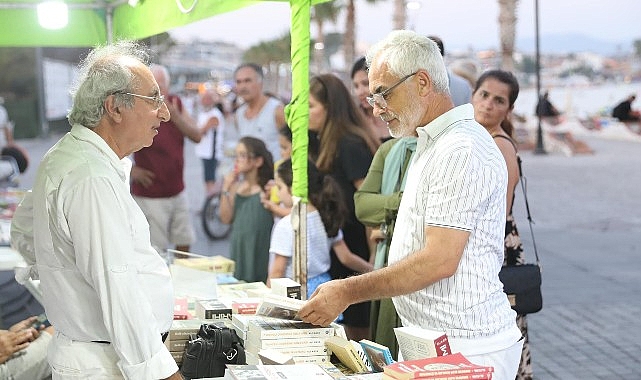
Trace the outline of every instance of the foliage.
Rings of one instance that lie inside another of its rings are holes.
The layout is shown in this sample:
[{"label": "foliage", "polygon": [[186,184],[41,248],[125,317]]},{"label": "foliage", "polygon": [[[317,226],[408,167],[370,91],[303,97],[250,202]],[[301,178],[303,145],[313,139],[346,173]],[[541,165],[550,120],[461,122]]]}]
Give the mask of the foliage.
[{"label": "foliage", "polygon": [[243,54],[243,62],[253,62],[264,66],[268,66],[272,63],[289,63],[291,60],[291,36],[289,31],[279,38],[269,41],[265,41],[251,47]]},{"label": "foliage", "polygon": [[35,67],[35,48],[0,48],[0,94],[9,95],[18,99],[29,98],[33,98],[37,92],[36,86]]}]

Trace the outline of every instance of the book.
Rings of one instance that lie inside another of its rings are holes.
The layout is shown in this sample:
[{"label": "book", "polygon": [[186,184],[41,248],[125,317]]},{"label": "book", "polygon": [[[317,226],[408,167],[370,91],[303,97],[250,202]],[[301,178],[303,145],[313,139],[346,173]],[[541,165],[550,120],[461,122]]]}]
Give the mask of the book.
[{"label": "book", "polygon": [[305,303],[305,301],[290,298],[273,294],[265,294],[262,299],[262,301],[256,310],[256,314],[275,318],[293,320],[299,320],[300,319],[297,314],[300,309]]},{"label": "book", "polygon": [[353,340],[349,340],[350,342],[353,346],[355,350],[365,365],[367,369],[366,373],[367,372],[371,372],[372,371],[372,367],[368,357],[364,350],[364,349],[360,343]]},{"label": "book", "polygon": [[367,372],[368,368],[351,341],[338,336],[330,336],[325,342],[325,344],[337,359],[351,370],[357,373]]},{"label": "book", "polygon": [[301,285],[297,282],[289,278],[275,278],[270,280],[270,286],[273,294],[296,299],[302,299],[301,294]]},{"label": "book", "polygon": [[272,318],[263,316],[263,317],[250,320],[248,324],[247,333],[248,339],[258,339],[262,340],[275,339],[283,339],[305,337],[315,338],[322,337],[327,338],[334,335],[334,328],[330,327],[321,327],[305,322]]},{"label": "book", "polygon": [[395,362],[391,353],[390,349],[386,346],[366,339],[359,340],[359,342],[368,358],[371,366],[372,370],[376,372],[382,372],[384,367]]},{"label": "book", "polygon": [[292,356],[273,349],[262,349],[258,351],[258,356],[261,362],[266,365],[274,365],[295,364],[294,360]]},{"label": "book", "polygon": [[319,355],[329,356],[331,352],[324,344],[321,346],[309,346],[305,345],[291,347],[277,348],[262,348],[255,344],[250,342],[246,342],[244,346],[246,351],[249,351],[253,353],[259,353],[264,350],[272,351],[276,351],[282,354],[293,356],[321,356]]},{"label": "book", "polygon": [[484,375],[490,374],[490,379],[494,369],[492,366],[484,366],[473,364],[460,353],[450,354],[450,355],[399,362],[393,363],[383,368],[385,374],[399,380],[407,380],[425,378],[435,378],[451,376],[461,376]]},{"label": "book", "polygon": [[404,360],[413,360],[447,355],[452,354],[447,336],[444,332],[415,327],[401,327],[393,329],[396,336],[400,351]]},{"label": "book", "polygon": [[200,300],[196,302],[195,309],[195,314],[197,318],[208,320],[213,319],[226,319],[231,320],[232,316],[232,311],[231,307],[216,299],[212,300]]},{"label": "book", "polygon": [[240,298],[255,297],[255,295],[249,295],[253,291],[257,291],[261,294],[259,297],[262,297],[262,295],[272,291],[262,282],[251,282],[249,283],[243,282],[236,283],[224,284],[219,283],[217,287],[217,294],[221,297],[236,298]]},{"label": "book", "polygon": [[327,380],[335,379],[325,371],[322,366],[315,364],[276,365],[234,365],[228,364],[227,367],[232,378],[236,380]]},{"label": "book", "polygon": [[188,309],[188,301],[186,297],[175,297],[174,308],[174,313],[173,320],[182,320],[191,319],[192,317]]},{"label": "book", "polygon": [[199,270],[220,273],[233,273],[235,269],[235,262],[232,260],[223,256],[217,255],[218,256],[206,257],[202,257],[180,258],[174,259],[174,264],[183,266]]},{"label": "book", "polygon": [[256,311],[261,301],[260,299],[256,298],[238,298],[240,299],[235,299],[231,301],[232,314],[244,314],[251,315],[256,314]]},{"label": "book", "polygon": [[307,336],[282,339],[257,339],[253,334],[245,342],[247,346],[253,346],[262,349],[288,349],[305,347],[306,348],[318,348],[316,347],[326,348],[325,343],[326,338],[320,337],[307,337]]},{"label": "book", "polygon": [[183,341],[187,340],[190,334],[194,334],[198,332],[202,324],[206,323],[205,321],[198,319],[189,319],[187,320],[174,320],[171,327],[169,331],[168,340],[171,341]]}]

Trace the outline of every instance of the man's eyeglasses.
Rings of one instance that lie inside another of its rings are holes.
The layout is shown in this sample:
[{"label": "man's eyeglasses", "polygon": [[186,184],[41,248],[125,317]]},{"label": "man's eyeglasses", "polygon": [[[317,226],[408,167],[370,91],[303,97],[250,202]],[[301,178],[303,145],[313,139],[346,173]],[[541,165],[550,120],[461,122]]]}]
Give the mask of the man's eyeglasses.
[{"label": "man's eyeglasses", "polygon": [[367,102],[373,107],[377,106],[382,109],[386,109],[387,107],[386,96],[390,94],[392,90],[393,90],[401,84],[406,80],[416,74],[419,71],[417,71],[403,77],[396,83],[387,89],[382,92],[373,94],[366,98]]},{"label": "man's eyeglasses", "polygon": [[150,101],[155,105],[156,109],[160,109],[163,105],[165,101],[165,99],[163,95],[150,96],[141,95],[133,93],[127,92],[117,92],[116,94],[128,95],[144,99]]}]

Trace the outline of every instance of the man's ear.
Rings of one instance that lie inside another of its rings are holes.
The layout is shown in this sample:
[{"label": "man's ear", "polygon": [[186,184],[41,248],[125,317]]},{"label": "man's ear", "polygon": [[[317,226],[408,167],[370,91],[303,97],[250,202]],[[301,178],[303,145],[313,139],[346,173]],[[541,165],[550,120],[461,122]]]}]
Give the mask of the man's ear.
[{"label": "man's ear", "polygon": [[122,119],[121,111],[119,107],[115,105],[115,95],[111,94],[104,100],[105,115],[111,119],[115,122],[119,123]]},{"label": "man's ear", "polygon": [[419,70],[416,75],[419,87],[419,96],[424,96],[430,94],[432,91],[432,80],[428,73],[424,70]]}]

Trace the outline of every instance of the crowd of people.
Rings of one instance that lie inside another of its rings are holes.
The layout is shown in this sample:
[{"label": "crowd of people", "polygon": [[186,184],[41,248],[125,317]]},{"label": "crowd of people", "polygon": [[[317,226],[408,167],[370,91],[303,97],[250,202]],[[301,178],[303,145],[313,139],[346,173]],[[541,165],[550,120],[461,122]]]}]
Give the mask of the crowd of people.
[{"label": "crowd of people", "polygon": [[[408,31],[393,31],[352,66],[351,89],[335,74],[323,73],[310,78],[307,241],[308,300],[300,313],[302,320],[322,326],[338,320],[351,340],[373,339],[398,351],[392,329],[402,325],[446,331],[453,351],[461,352],[474,363],[494,366],[497,379],[532,379],[526,319],[512,311],[497,274],[501,266],[523,264],[523,251],[511,210],[518,177],[518,156],[509,121],[520,88],[512,73],[498,70],[486,71],[472,85],[446,68],[442,40]],[[291,132],[286,123],[283,101],[264,92],[262,67],[243,62],[234,72],[235,91],[241,105],[234,110],[223,109],[214,85],[200,90],[198,113],[192,113],[177,95],[170,93],[170,74],[164,66],[150,64],[145,48],[127,41],[94,49],[81,65],[68,119],[73,128],[42,159],[33,190],[17,209],[11,239],[40,278],[47,315],[55,329],[48,353],[54,378],[84,377],[181,379],[180,371],[163,343],[172,321],[173,299],[167,265],[160,254],[170,247],[187,252],[194,239],[184,185],[185,138],[196,143],[196,155],[202,159],[205,194],[220,193],[219,218],[231,226],[229,256],[236,262],[234,277],[249,282],[292,276],[293,253]],[[237,130],[232,168],[218,176],[226,128]]]}]

